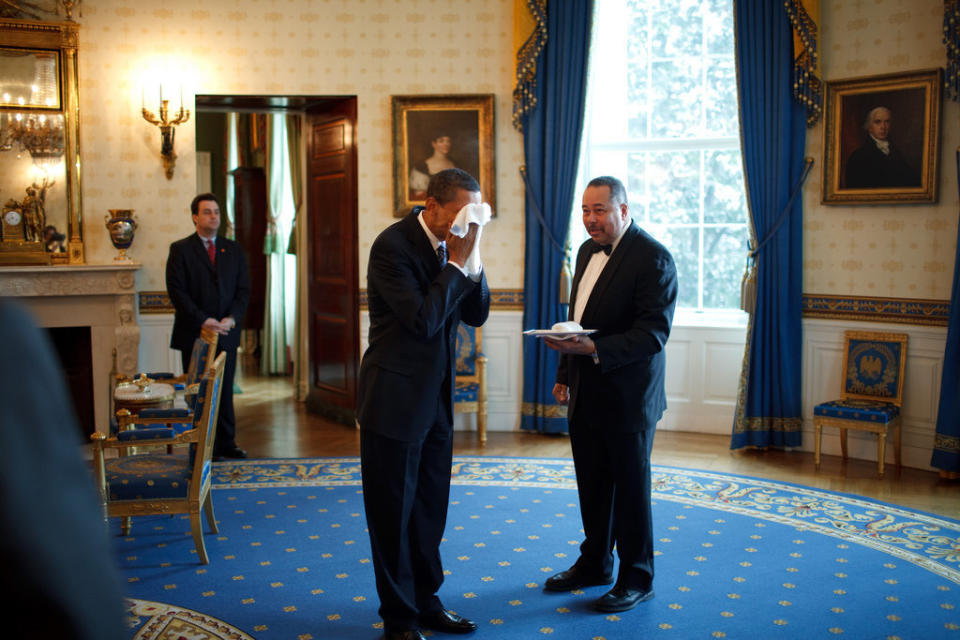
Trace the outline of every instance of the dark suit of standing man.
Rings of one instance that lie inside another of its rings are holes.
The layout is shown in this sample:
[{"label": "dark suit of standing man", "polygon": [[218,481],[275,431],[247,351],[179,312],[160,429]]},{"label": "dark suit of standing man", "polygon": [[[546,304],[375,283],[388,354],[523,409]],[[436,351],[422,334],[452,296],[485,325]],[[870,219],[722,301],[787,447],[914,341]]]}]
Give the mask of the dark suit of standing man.
[{"label": "dark suit of standing man", "polygon": [[614,544],[621,562],[614,587],[593,604],[602,612],[622,612],[653,596],[653,553],[650,458],[656,425],[666,407],[664,349],[671,327],[678,289],[676,269],[669,251],[630,220],[624,186],[617,178],[601,177],[589,182],[582,199],[583,222],[591,238],[579,247],[569,317],[595,334],[565,341],[548,340],[547,345],[562,353],[553,394],[559,403],[568,405],[569,428],[585,537],[577,562],[569,569],[547,579],[545,590],[562,591],[613,582]]},{"label": "dark suit of standing man", "polygon": [[196,196],[191,203],[191,214],[197,232],[171,244],[166,267],[167,292],[176,311],[170,347],[181,351],[184,372],[188,367],[194,342],[204,327],[219,334],[217,352],[227,352],[213,455],[215,459],[248,457],[246,452],[237,446],[235,439],[235,416],[233,402],[233,388],[240,334],[240,324],[250,299],[250,282],[246,256],[238,243],[216,235],[220,225],[220,206],[215,195],[208,193]]},{"label": "dark suit of standing man", "polygon": [[[448,233],[459,210],[467,204],[481,202],[480,186],[463,170],[449,168],[430,177],[425,204],[383,231],[372,245],[368,266],[369,346],[363,357],[359,374],[358,417],[361,433],[362,485],[378,594],[386,639],[422,639],[421,627],[448,633],[468,633],[476,629],[476,623],[445,610],[436,593],[444,580],[439,548],[446,522],[452,459],[453,394],[456,332],[461,320],[474,327],[484,324],[489,312],[489,292],[483,270],[467,274],[463,268],[477,241],[478,226],[472,223],[464,239]],[[449,260],[444,263],[437,250],[444,241]]]}]

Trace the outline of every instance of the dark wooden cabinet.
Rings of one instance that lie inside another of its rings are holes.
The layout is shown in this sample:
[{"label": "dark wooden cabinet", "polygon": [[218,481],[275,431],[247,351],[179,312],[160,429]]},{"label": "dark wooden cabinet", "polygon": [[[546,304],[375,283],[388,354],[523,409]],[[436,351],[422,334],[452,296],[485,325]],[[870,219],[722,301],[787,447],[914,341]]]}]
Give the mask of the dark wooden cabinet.
[{"label": "dark wooden cabinet", "polygon": [[242,325],[244,329],[262,330],[264,325],[266,282],[266,257],[263,251],[264,240],[267,228],[267,213],[268,207],[266,177],[264,169],[256,167],[240,167],[231,172],[234,179],[234,204],[236,241],[244,248],[248,259],[251,284],[251,297]]}]

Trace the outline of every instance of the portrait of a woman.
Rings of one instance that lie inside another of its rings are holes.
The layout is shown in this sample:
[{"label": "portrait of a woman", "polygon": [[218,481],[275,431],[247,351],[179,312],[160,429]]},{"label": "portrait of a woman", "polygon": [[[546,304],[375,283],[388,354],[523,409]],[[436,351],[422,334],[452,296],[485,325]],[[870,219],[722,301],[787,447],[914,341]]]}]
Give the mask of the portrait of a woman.
[{"label": "portrait of a woman", "polygon": [[479,123],[477,111],[466,111],[425,109],[408,111],[405,115],[406,133],[406,159],[407,199],[412,203],[421,203],[425,200],[427,184],[431,175],[450,168],[460,168],[476,176],[479,169]]},{"label": "portrait of a woman", "polygon": [[412,166],[409,178],[409,199],[414,200],[423,200],[426,196],[426,191],[430,176],[446,169],[456,168],[456,164],[450,157],[452,142],[451,136],[446,133],[441,133],[430,140],[430,155]]}]

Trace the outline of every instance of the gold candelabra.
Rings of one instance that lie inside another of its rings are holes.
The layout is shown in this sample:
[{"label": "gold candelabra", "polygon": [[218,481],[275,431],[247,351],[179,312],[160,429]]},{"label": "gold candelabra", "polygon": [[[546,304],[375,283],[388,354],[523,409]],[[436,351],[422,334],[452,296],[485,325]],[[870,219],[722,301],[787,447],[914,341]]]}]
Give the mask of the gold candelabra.
[{"label": "gold candelabra", "polygon": [[142,106],[142,115],[145,120],[159,128],[161,135],[161,155],[167,179],[172,179],[177,156],[174,149],[175,133],[175,127],[188,121],[190,116],[190,111],[183,108],[182,89],[181,93],[180,108],[171,115],[169,109],[169,100],[163,98],[162,86],[160,92],[160,101],[159,116],[155,114],[144,106]]}]

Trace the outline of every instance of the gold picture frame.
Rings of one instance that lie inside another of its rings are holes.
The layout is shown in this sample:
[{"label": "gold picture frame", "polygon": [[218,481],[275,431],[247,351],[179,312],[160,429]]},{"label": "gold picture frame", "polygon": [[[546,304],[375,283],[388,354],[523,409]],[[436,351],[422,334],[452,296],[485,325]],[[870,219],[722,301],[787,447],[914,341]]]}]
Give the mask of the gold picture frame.
[{"label": "gold picture frame", "polygon": [[935,203],[938,199],[939,157],[943,72],[939,68],[904,73],[888,74],[826,82],[822,203],[832,205],[916,203]]},{"label": "gold picture frame", "polygon": [[465,170],[476,178],[480,185],[483,198],[491,207],[496,216],[495,158],[494,147],[494,94],[466,94],[462,95],[408,95],[392,96],[394,200],[394,216],[403,217],[416,205],[424,205],[426,183],[431,173],[452,166]]}]

